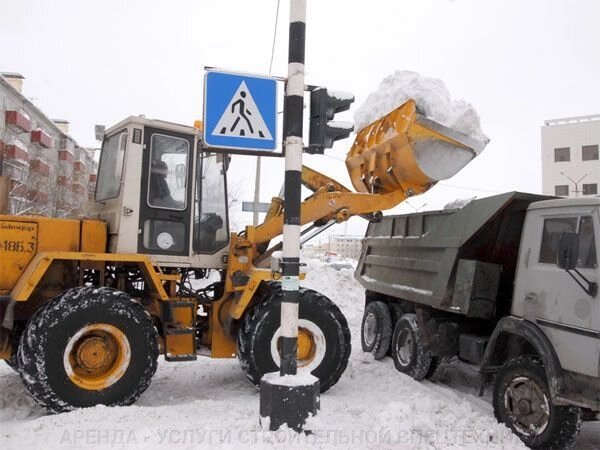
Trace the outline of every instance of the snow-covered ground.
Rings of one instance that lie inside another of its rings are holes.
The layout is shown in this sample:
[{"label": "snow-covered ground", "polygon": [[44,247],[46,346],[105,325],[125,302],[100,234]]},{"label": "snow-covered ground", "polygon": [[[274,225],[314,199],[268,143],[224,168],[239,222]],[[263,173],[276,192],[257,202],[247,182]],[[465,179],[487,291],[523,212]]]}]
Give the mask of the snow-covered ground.
[{"label": "snow-covered ground", "polygon": [[[132,448],[156,448],[160,447],[191,448],[195,447],[236,448],[244,447],[263,448],[469,448],[523,448],[519,440],[494,419],[489,399],[476,397],[475,373],[462,366],[452,367],[437,375],[439,383],[417,382],[395,370],[391,359],[375,361],[360,350],[360,327],[364,290],[354,281],[352,269],[336,270],[315,260],[309,260],[306,286],[320,291],[334,300],[347,317],[353,336],[353,349],[349,365],[340,382],[321,397],[321,411],[310,423],[313,434],[305,436],[286,430],[262,432],[258,424],[259,393],[247,380],[235,360],[212,360],[205,358],[186,363],[168,363],[161,360],[152,384],[134,406],[114,408],[100,406],[57,415],[47,415],[26,393],[18,376],[4,364],[0,364],[0,448],[63,448],[67,449],[123,447]],[[599,426],[586,423],[578,442],[580,448],[598,448]]]}]

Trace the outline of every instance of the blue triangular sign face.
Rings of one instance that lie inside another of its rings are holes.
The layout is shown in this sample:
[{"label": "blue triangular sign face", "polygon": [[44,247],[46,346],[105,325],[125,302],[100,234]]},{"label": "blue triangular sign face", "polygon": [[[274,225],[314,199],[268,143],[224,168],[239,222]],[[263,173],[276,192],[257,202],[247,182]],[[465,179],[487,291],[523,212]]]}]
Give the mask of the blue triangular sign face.
[{"label": "blue triangular sign face", "polygon": [[245,82],[242,81],[211,134],[219,136],[226,136],[272,140],[272,137],[252,96]]},{"label": "blue triangular sign face", "polygon": [[277,111],[277,84],[276,79],[223,72],[210,71],[205,76],[204,129],[203,134],[205,147],[226,150],[236,150],[240,153],[275,154],[276,145]]}]

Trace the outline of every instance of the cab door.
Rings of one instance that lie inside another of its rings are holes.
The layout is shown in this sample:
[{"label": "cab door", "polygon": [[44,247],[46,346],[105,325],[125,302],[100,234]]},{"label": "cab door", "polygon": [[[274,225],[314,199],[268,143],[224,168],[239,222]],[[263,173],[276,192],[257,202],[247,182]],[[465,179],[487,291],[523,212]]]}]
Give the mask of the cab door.
[{"label": "cab door", "polygon": [[194,136],[150,127],[145,127],[142,167],[138,248],[138,253],[165,255],[188,256],[190,247],[190,229],[192,205],[192,180]]},{"label": "cab door", "polygon": [[600,279],[600,271],[598,264],[600,223],[597,208],[566,206],[561,208],[529,210],[525,226],[522,253],[513,304],[513,314],[523,317],[535,323],[542,329],[554,346],[562,367],[567,370],[592,376],[598,376],[598,363],[600,355],[600,295],[593,297],[587,294],[566,271],[556,266],[559,237],[564,232],[575,232],[579,234],[579,255],[576,269],[590,281],[598,283]]}]

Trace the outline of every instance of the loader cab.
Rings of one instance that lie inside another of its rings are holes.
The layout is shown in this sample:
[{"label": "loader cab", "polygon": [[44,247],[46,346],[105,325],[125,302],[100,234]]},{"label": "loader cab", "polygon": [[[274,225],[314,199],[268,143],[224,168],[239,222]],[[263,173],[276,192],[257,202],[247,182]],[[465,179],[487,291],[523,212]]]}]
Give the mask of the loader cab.
[{"label": "loader cab", "polygon": [[134,253],[147,254],[161,266],[200,268],[223,268],[223,257],[227,254],[229,239],[226,175],[227,163],[226,156],[202,151],[200,129],[142,117],[129,117],[106,131],[101,150],[95,194],[94,215],[109,224],[108,251],[112,253]]}]

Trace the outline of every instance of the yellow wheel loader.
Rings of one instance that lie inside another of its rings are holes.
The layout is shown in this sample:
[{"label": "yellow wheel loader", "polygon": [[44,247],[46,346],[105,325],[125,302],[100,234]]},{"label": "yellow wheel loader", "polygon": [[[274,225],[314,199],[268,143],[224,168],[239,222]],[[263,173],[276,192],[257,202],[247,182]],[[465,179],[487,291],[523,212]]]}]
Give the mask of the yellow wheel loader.
[{"label": "yellow wheel loader", "polygon": [[[240,233],[229,232],[226,179],[228,156],[203,149],[198,128],[131,116],[105,132],[98,171],[94,210],[91,218],[77,220],[27,216],[0,215],[0,357],[18,371],[27,389],[39,404],[55,412],[96,405],[130,405],[149,385],[161,353],[168,362],[195,360],[198,355],[220,358],[239,357],[243,372],[256,385],[263,374],[279,369],[279,339],[280,272],[269,263],[276,245],[269,248],[270,241],[282,233],[282,198],[274,198],[264,222],[256,227],[248,226]],[[313,231],[360,214],[373,221],[409,196],[424,192],[438,181],[422,171],[419,165],[449,151],[468,162],[486,145],[420,116],[412,100],[358,132],[346,162],[356,193],[316,171],[304,168],[301,182],[313,192],[302,204],[301,221]],[[319,377],[322,391],[334,385],[345,370],[350,353],[350,334],[345,318],[333,302],[316,291],[302,289],[299,316],[298,367]],[[211,284],[204,279],[210,274],[220,276]]]}]

